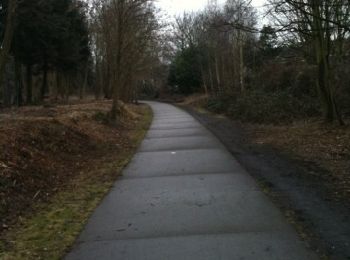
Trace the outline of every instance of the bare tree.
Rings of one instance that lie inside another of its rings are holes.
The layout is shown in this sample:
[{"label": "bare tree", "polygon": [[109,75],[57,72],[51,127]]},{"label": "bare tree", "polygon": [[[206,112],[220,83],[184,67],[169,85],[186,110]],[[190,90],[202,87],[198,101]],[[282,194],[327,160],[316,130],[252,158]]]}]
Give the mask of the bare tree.
[{"label": "bare tree", "polygon": [[111,113],[111,119],[116,120],[118,115],[119,101],[131,101],[135,96],[136,88],[139,81],[148,77],[153,63],[158,60],[157,45],[157,33],[159,26],[155,14],[155,9],[152,1],[148,0],[106,0],[95,2],[95,34],[94,38],[95,46],[95,53],[96,71],[104,75],[102,83],[111,93],[113,100],[113,107]]},{"label": "bare tree", "polygon": [[285,1],[271,0],[270,3],[274,8],[270,11],[275,20],[281,34],[286,38],[294,38],[296,42],[308,42],[312,46],[314,63],[317,69],[317,80],[316,84],[318,89],[320,98],[323,106],[324,116],[328,122],[338,121],[341,125],[344,124],[335,98],[334,87],[332,84],[332,72],[334,64],[331,60],[331,57],[342,56],[343,42],[345,37],[349,32],[349,3],[345,1],[335,0],[328,1],[322,0],[309,0],[305,1],[299,0],[289,0]]}]

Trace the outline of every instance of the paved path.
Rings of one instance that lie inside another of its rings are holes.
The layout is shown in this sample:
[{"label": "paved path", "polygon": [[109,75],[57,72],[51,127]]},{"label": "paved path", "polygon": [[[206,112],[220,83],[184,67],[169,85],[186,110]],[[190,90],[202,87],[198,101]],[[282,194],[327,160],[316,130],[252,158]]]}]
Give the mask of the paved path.
[{"label": "paved path", "polygon": [[149,102],[154,111],[154,121],[145,140],[129,166],[124,170],[123,177],[118,180],[111,191],[92,216],[67,259],[84,259],[167,260],[246,259],[267,260],[280,259],[307,260],[316,258],[299,239],[295,232],[272,203],[263,194],[252,179],[218,140],[199,123],[187,113],[173,106],[161,103]]}]

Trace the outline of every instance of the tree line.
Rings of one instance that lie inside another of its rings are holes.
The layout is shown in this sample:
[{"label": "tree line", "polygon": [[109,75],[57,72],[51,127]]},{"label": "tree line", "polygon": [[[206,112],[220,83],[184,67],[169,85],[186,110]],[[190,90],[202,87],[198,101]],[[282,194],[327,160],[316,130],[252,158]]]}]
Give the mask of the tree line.
[{"label": "tree line", "polygon": [[156,9],[153,1],[145,0],[93,0],[91,34],[93,45],[93,54],[95,61],[96,84],[98,93],[102,93],[104,97],[113,99],[113,107],[111,113],[111,118],[116,119],[118,112],[118,101],[130,102],[137,99],[137,95],[141,87],[145,85],[147,81],[155,81],[154,73],[160,66],[161,37],[158,33],[161,27],[156,15]]},{"label": "tree line", "polygon": [[169,87],[171,91],[187,94],[199,91],[205,92],[209,96],[208,107],[254,121],[259,121],[269,118],[280,120],[314,116],[322,113],[326,121],[344,123],[343,116],[350,114],[350,90],[348,84],[350,72],[349,53],[350,3],[344,0],[268,0],[263,13],[270,24],[262,26],[263,20],[259,11],[252,6],[250,0],[227,0],[223,6],[209,4],[202,12],[185,14],[176,18],[170,29],[160,21],[154,0],[1,0],[0,5],[0,97],[2,106],[40,104],[53,100],[66,100],[73,94],[81,98],[88,92],[98,98],[113,99],[113,106],[110,116],[114,121],[120,112],[120,101],[129,102],[136,100],[142,90],[149,92]]},{"label": "tree line", "polygon": [[[188,13],[177,18],[174,24],[173,42],[176,48],[170,69],[169,82],[173,90],[187,93],[202,90],[210,96],[212,106],[230,112],[235,115],[245,115],[249,118],[259,120],[261,111],[272,116],[275,109],[277,113],[282,111],[294,115],[301,114],[314,115],[321,112],[327,122],[336,121],[344,125],[341,111],[349,108],[350,92],[348,84],[349,54],[350,2],[341,0],[326,1],[322,0],[270,0],[265,6],[264,17],[268,17],[269,25],[261,26],[262,18],[259,18],[258,10],[251,5],[251,1],[243,0],[228,0],[223,7],[209,4],[204,11],[197,13]],[[281,120],[286,115],[281,115]]]},{"label": "tree line", "polygon": [[67,99],[74,84],[82,88],[82,79],[86,79],[90,58],[90,51],[88,25],[86,13],[86,3],[82,1],[68,0],[49,0],[45,1],[29,0],[22,1],[6,0],[1,3],[1,38],[2,44],[0,64],[2,71],[0,81],[2,87],[1,91],[4,106],[40,103],[50,92],[52,98],[62,97]]},{"label": "tree line", "polygon": [[163,67],[160,61],[161,45],[160,24],[156,15],[157,11],[152,0],[92,0],[88,1],[76,0],[3,0],[0,5],[0,41],[1,45],[0,62],[0,82],[1,86],[0,95],[3,106],[30,104],[42,104],[46,99],[55,100],[61,99],[67,100],[70,95],[74,94],[82,98],[86,91],[94,93],[97,98],[104,98],[113,99],[113,108],[111,112],[111,118],[116,119],[119,107],[119,100],[129,102],[137,99],[137,93],[138,89],[148,84],[154,84],[159,78],[155,72]]}]

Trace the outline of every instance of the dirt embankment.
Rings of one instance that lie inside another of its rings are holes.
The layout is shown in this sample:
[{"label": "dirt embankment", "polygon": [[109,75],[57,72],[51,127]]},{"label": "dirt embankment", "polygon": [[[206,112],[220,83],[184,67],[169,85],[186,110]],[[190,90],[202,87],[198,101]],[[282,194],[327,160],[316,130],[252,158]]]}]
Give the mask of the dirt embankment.
[{"label": "dirt embankment", "polygon": [[244,124],[226,117],[209,113],[200,107],[194,108],[193,103],[180,105],[189,112],[216,135],[255,179],[261,184],[262,188],[281,209],[289,220],[293,223],[303,238],[307,240],[312,247],[327,259],[350,259],[350,128],[341,128],[337,126],[325,126],[316,120],[312,122],[301,122],[283,126]]},{"label": "dirt embankment", "polygon": [[46,108],[42,107],[28,107],[17,109],[0,111],[0,233],[9,229],[22,217],[31,213],[38,204],[49,201],[54,194],[65,189],[73,179],[94,167],[95,163],[102,158],[117,154],[121,150],[129,149],[134,144],[130,144],[128,132],[140,118],[142,106],[126,106],[126,115],[116,127],[106,124],[106,114],[110,109],[111,103],[107,101],[100,101],[87,103]]}]

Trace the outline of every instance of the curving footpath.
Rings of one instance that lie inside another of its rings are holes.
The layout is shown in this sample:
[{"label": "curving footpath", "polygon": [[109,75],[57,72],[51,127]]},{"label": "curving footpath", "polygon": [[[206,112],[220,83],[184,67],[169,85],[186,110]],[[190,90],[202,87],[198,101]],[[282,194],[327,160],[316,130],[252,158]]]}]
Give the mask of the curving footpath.
[{"label": "curving footpath", "polygon": [[189,114],[171,105],[148,101],[154,112],[154,120],[144,141],[128,167],[124,170],[123,175],[115,184],[112,190],[96,210],[78,239],[72,251],[67,255],[66,260],[112,259],[141,260],[187,260],[225,259],[229,260],[242,259],[271,260],[275,259],[288,260],[308,260],[317,258],[298,237],[295,231],[287,222],[281,213],[258,188],[255,182],[216,138]]}]

